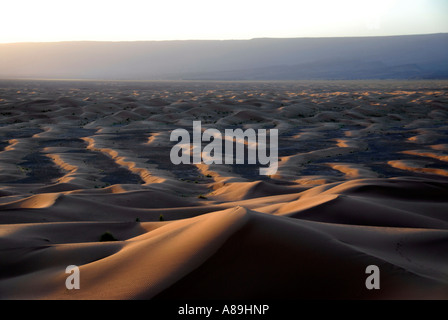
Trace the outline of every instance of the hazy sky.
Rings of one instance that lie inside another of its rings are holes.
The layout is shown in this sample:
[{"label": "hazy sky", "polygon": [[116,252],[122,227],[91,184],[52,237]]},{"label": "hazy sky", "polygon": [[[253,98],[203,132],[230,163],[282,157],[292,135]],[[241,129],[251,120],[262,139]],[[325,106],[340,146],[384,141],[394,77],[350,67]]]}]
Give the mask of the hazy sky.
[{"label": "hazy sky", "polygon": [[223,1],[207,0],[166,0],[160,1],[140,0],[0,0],[0,42],[95,40],[109,41],[136,40],[230,39],[248,39],[260,37],[316,37],[418,34],[448,32],[448,0],[315,0],[311,1],[289,0],[227,0]]}]

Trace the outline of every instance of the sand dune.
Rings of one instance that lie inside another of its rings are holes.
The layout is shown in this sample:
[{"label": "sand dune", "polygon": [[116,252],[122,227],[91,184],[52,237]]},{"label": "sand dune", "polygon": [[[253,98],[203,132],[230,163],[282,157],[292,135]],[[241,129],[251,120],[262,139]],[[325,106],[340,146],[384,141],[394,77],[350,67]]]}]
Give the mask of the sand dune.
[{"label": "sand dune", "polygon": [[[448,137],[447,81],[367,82],[147,82],[1,81],[0,89],[0,299],[374,299],[448,299]],[[259,176],[259,165],[213,164],[172,164],[170,132],[178,127],[191,131],[193,121],[201,121],[202,128],[279,129],[279,169],[273,176]],[[381,271],[381,290],[366,290],[366,270],[368,265],[377,265]],[[69,264],[80,267],[81,290],[68,290],[65,284]],[[101,241],[107,231],[116,241]]]}]

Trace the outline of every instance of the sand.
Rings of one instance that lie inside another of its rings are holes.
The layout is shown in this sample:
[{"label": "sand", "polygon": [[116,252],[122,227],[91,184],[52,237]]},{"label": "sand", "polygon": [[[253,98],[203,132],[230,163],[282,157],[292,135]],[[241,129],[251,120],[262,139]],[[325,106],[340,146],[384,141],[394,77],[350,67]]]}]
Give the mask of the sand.
[{"label": "sand", "polygon": [[[24,81],[0,81],[0,299],[402,299],[448,299],[448,81],[442,81],[162,82]],[[192,129],[192,121],[201,121],[203,128],[279,129],[279,168],[273,176],[259,176],[259,165],[172,164],[169,157],[171,148],[170,132],[178,128]],[[368,291],[365,284],[369,264],[380,267],[381,289]],[[68,265],[77,265],[80,271],[80,289],[66,289]],[[118,241],[99,241],[104,232],[110,232]]]}]

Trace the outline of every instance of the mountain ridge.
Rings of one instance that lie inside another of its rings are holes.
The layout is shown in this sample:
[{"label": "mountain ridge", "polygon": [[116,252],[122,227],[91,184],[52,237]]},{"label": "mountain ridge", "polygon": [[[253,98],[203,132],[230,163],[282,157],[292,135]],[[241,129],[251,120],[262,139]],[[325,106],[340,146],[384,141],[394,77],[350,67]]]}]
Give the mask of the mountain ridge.
[{"label": "mountain ridge", "polygon": [[182,40],[160,41],[85,41],[39,42],[0,44],[0,78],[46,78],[125,80],[278,80],[351,79],[409,79],[448,78],[448,33],[437,34],[371,37],[279,38],[256,38],[249,40]]}]

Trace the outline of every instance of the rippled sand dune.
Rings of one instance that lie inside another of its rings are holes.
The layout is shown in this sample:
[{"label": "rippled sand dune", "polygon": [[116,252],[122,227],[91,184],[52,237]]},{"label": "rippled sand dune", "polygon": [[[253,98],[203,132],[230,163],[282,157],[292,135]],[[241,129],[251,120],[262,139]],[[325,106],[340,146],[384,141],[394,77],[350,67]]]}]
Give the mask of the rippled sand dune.
[{"label": "rippled sand dune", "polygon": [[[448,299],[448,81],[208,82],[0,81],[0,299],[249,299],[253,298],[360,299]],[[258,165],[214,164],[171,164],[171,131],[180,127],[191,131],[193,121],[201,121],[203,128],[279,129],[279,165],[277,174],[260,177]],[[381,290],[367,290],[365,284],[368,265],[377,265],[381,272]],[[81,289],[68,290],[65,285],[68,265],[79,265]],[[104,232],[110,232],[118,241],[99,241]]]}]

